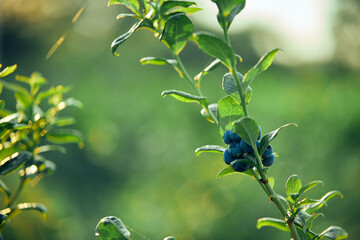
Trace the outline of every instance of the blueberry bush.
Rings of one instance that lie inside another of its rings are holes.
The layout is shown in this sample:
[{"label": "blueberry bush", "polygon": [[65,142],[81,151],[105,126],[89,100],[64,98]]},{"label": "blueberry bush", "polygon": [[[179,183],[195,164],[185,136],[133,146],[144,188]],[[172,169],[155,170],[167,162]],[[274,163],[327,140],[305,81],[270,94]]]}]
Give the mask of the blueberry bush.
[{"label": "blueberry bush", "polygon": [[[74,143],[78,143],[81,148],[83,145],[83,138],[81,133],[74,129],[62,128],[74,123],[75,119],[71,117],[60,117],[59,113],[69,106],[82,107],[82,103],[73,98],[64,98],[64,94],[71,89],[61,86],[52,87],[46,90],[40,91],[40,88],[46,83],[46,79],[39,73],[35,72],[29,77],[16,75],[15,79],[28,87],[25,87],[20,84],[15,84],[5,78],[16,70],[17,65],[13,65],[5,68],[0,73],[0,95],[3,87],[14,92],[16,103],[16,112],[5,107],[5,100],[0,100],[0,174],[3,179],[0,179],[0,190],[5,197],[2,203],[0,213],[0,239],[2,239],[2,233],[4,229],[11,221],[15,217],[21,212],[29,210],[35,210],[41,212],[46,218],[47,212],[46,208],[42,203],[30,202],[16,203],[17,198],[27,185],[31,184],[32,186],[44,177],[54,172],[56,168],[55,163],[47,159],[43,154],[50,151],[57,151],[65,154],[67,149],[57,144]],[[9,189],[3,180],[4,177],[13,173],[17,173],[18,177],[18,187],[15,189]]]},{"label": "blueberry bush", "polygon": [[[194,25],[188,16],[202,10],[197,7],[195,2],[183,1],[170,1],[160,0],[147,2],[143,0],[109,0],[108,5],[120,4],[128,8],[130,12],[118,14],[117,19],[128,17],[134,18],[138,21],[126,32],[114,40],[111,46],[112,54],[117,55],[118,47],[134,34],[137,30],[144,29],[150,30],[169,50],[172,55],[171,59],[160,57],[145,57],[140,60],[142,65],[169,65],[193,88],[193,93],[176,90],[166,90],[161,93],[163,97],[170,96],[182,102],[199,104],[201,108],[200,114],[217,127],[226,147],[217,145],[206,145],[195,149],[196,156],[205,152],[211,152],[222,154],[226,167],[217,174],[218,178],[231,174],[238,173],[251,177],[257,182],[271,202],[275,205],[281,214],[281,218],[266,217],[258,219],[257,224],[258,229],[266,226],[275,228],[288,233],[291,238],[297,240],[324,239],[344,239],[348,237],[346,231],[337,226],[330,226],[321,232],[315,232],[313,228],[314,220],[323,215],[318,211],[327,204],[328,200],[336,196],[343,197],[339,191],[330,191],[317,200],[306,197],[306,193],[323,182],[316,180],[304,185],[297,175],[290,176],[285,185],[286,197],[274,192],[274,178],[268,175],[269,169],[274,165],[277,155],[270,144],[277,136],[281,129],[291,126],[298,126],[294,123],[286,124],[262,136],[261,129],[257,122],[248,113],[248,105],[251,100],[253,91],[251,86],[256,77],[269,68],[280,49],[273,49],[263,55],[255,65],[243,74],[238,71],[238,66],[243,60],[232,47],[229,34],[229,29],[234,19],[245,8],[245,0],[211,0],[218,8],[217,20],[223,32],[223,38],[204,32],[194,32]],[[195,42],[201,50],[212,58],[211,63],[193,77],[189,74],[179,56],[189,40]],[[96,235],[100,240],[117,239],[130,239],[130,232],[118,217],[104,217],[96,227]],[[221,65],[227,70],[222,79],[222,89],[226,95],[217,102],[211,104],[208,99],[202,92],[202,79]],[[173,236],[165,239],[174,239]]]}]

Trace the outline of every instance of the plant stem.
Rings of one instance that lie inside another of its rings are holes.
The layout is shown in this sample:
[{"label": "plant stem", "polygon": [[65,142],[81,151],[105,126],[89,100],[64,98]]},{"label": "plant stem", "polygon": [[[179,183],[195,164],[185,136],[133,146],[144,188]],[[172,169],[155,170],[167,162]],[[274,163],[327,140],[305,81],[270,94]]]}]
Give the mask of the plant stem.
[{"label": "plant stem", "polygon": [[260,181],[257,179],[262,188],[264,184],[267,190],[266,192],[270,198],[275,204],[281,213],[285,220],[286,221],[291,233],[292,237],[296,240],[300,240],[300,238],[298,234],[295,226],[294,221],[287,221],[289,220],[289,216],[285,208],[282,204],[280,200],[276,195],[275,191],[274,190],[271,186],[268,181],[268,179],[264,171],[263,165],[262,165],[260,156],[257,149],[253,149],[257,160],[258,166],[258,171],[261,177]]},{"label": "plant stem", "polygon": [[[180,69],[183,73],[184,75],[184,77],[197,93],[200,97],[204,97],[204,95],[202,93],[200,88],[196,87],[195,83],[187,71],[182,62],[180,58],[177,54],[173,53],[174,57],[177,62]],[[209,110],[207,102],[206,105],[204,107],[205,109],[209,114],[216,125],[219,125],[218,119],[215,116],[212,111]]]}]

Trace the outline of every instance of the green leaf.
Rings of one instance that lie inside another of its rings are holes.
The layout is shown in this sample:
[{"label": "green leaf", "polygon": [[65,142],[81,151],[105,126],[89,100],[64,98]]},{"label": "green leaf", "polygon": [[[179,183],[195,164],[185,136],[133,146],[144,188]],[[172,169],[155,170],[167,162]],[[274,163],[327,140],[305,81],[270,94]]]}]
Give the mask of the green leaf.
[{"label": "green leaf", "polygon": [[263,56],[261,58],[254,67],[251,68],[245,75],[243,80],[244,84],[244,88],[251,85],[252,81],[260,74],[266,70],[268,69],[268,68],[272,63],[277,53],[280,49],[274,49],[267,53]]},{"label": "green leaf", "polygon": [[[161,16],[164,16],[174,11],[173,9],[177,10],[179,7],[186,8],[187,8],[193,5],[197,5],[196,4],[195,2],[181,1],[166,1],[161,4],[160,11]],[[173,11],[170,11],[171,10]]]},{"label": "green leaf", "polygon": [[250,168],[249,170],[242,172],[238,172],[234,170],[233,169],[231,166],[228,166],[222,170],[218,173],[216,179],[217,177],[217,179],[225,176],[231,174],[235,173],[239,173],[254,178],[254,176]]},{"label": "green leaf", "polygon": [[26,89],[18,85],[5,82],[3,82],[4,87],[15,92],[15,96],[18,104],[19,104],[24,108],[25,108],[31,105],[31,101],[30,94]]},{"label": "green leaf", "polygon": [[302,187],[299,192],[299,196],[311,189],[318,185],[319,184],[324,184],[323,182],[319,180],[316,180],[311,182],[305,186]]},{"label": "green leaf", "polygon": [[312,215],[308,218],[306,220],[304,225],[303,226],[303,230],[305,233],[308,229],[310,230],[312,226],[314,219],[318,217],[319,216],[323,216],[323,214],[322,213],[318,213],[313,215]]},{"label": "green leaf", "polygon": [[6,208],[0,211],[1,215],[2,214],[8,215],[9,219],[13,219],[15,216],[24,211],[31,210],[36,210],[43,214],[44,219],[46,216],[47,218],[47,211],[46,207],[42,204],[38,203],[21,203],[20,205],[19,203],[16,207],[10,208]]},{"label": "green leaf", "polygon": [[132,12],[137,13],[138,13],[139,8],[140,6],[138,0],[109,0],[108,2],[108,6],[116,4],[120,4],[123,5],[132,11]]},{"label": "green leaf", "polygon": [[78,131],[73,129],[55,129],[57,130],[52,130],[49,132],[48,132],[46,136],[47,140],[53,143],[57,144],[74,143],[78,143],[80,148],[82,148],[84,144],[83,138],[82,134]]},{"label": "green leaf", "polygon": [[221,130],[221,134],[227,130],[231,130],[233,127],[233,122],[234,122],[243,116],[245,115],[241,106],[234,98],[230,96],[227,96],[219,100],[218,105],[218,113],[220,126]]},{"label": "green leaf", "polygon": [[17,66],[16,63],[15,65],[9,66],[4,69],[0,72],[0,78],[2,78],[12,73],[16,70]]},{"label": "green leaf", "polygon": [[348,238],[348,235],[346,231],[341,228],[337,226],[331,226],[319,234],[320,237],[326,237],[330,239],[337,240],[345,239]]},{"label": "green leaf", "polygon": [[153,27],[151,20],[150,20],[147,18],[143,18],[143,19],[136,23],[125,33],[121,35],[112,42],[111,47],[112,52],[115,56],[119,56],[120,55],[116,53],[116,51],[120,45],[128,39],[135,31],[140,29],[143,28],[148,28],[152,29]]},{"label": "green leaf", "polygon": [[324,206],[325,206],[327,201],[333,197],[338,195],[339,196],[342,198],[344,196],[338,191],[331,191],[327,193],[316,203],[312,204],[311,204],[304,207],[304,211],[309,214],[311,214],[322,208]]},{"label": "green leaf", "polygon": [[202,108],[201,111],[201,115],[206,118],[206,119],[212,123],[214,123],[214,122],[210,116],[209,112],[208,111],[212,112],[216,119],[218,119],[218,104],[216,103],[213,104],[209,104],[208,106],[208,110],[207,112],[205,108]]},{"label": "green leaf", "polygon": [[61,127],[71,125],[75,123],[75,118],[71,117],[62,117],[64,118],[60,118],[56,119],[55,124],[56,126]]},{"label": "green leaf", "polygon": [[5,101],[4,100],[0,100],[0,111],[4,109],[5,105]]},{"label": "green leaf", "polygon": [[256,143],[259,133],[259,127],[255,120],[249,117],[244,117],[239,120],[233,123],[233,131],[239,135],[245,142],[253,147],[253,149],[256,149]]},{"label": "green leaf", "polygon": [[289,231],[288,227],[287,226],[285,221],[280,219],[273,218],[267,217],[263,218],[261,218],[257,220],[257,229],[259,229],[265,226],[273,227],[278,229],[282,231]]},{"label": "green leaf", "polygon": [[182,91],[174,90],[166,90],[161,93],[161,96],[165,97],[168,95],[169,95],[178,100],[182,102],[189,103],[195,102],[200,104],[203,106],[207,105],[206,104],[206,98],[193,95],[190,94]]},{"label": "green leaf", "polygon": [[40,86],[46,83],[46,79],[43,77],[41,73],[35,72],[33,73],[32,73],[30,78],[25,76],[21,76],[17,75],[15,78],[18,82],[19,81],[29,84],[33,89],[37,86]]},{"label": "green leaf", "polygon": [[274,188],[275,181],[274,177],[269,177],[268,180],[269,183],[272,188]]},{"label": "green leaf", "polygon": [[32,155],[30,152],[25,151],[20,153],[18,152],[16,152],[9,156],[3,159],[0,163],[0,175],[6,175],[16,170],[17,169],[26,162],[31,159]]},{"label": "green leaf", "polygon": [[100,240],[129,240],[130,233],[120,219],[112,216],[108,216],[100,220],[96,227],[95,234],[99,239]]},{"label": "green leaf", "polygon": [[174,59],[169,59],[153,57],[145,57],[141,59],[140,62],[143,65],[151,64],[154,65],[165,65],[167,64],[171,66],[177,71],[181,78],[183,78],[184,74],[183,73],[179,68],[176,60]]},{"label": "green leaf", "polygon": [[169,237],[164,238],[164,240],[176,240],[176,238],[172,236],[167,236]]},{"label": "green leaf", "polygon": [[207,54],[213,57],[217,58],[226,66],[227,66],[230,71],[236,63],[236,57],[234,52],[232,48],[226,43],[222,40],[214,36],[210,35],[206,33],[196,33],[194,36],[194,41],[195,39],[200,49],[204,51]]},{"label": "green leaf", "polygon": [[266,148],[273,139],[275,139],[275,138],[280,130],[281,129],[288,126],[293,125],[297,127],[297,124],[293,123],[288,123],[290,124],[286,124],[267,134],[262,138],[259,147],[259,153],[261,156],[264,152]]},{"label": "green leaf", "polygon": [[218,59],[215,59],[198,74],[194,77],[195,82],[196,80],[197,86],[198,87],[200,87],[200,81],[202,78],[204,76],[218,67],[221,63],[222,62]]},{"label": "green leaf", "polygon": [[176,14],[168,19],[165,23],[164,29],[160,38],[160,40],[164,42],[167,47],[173,50],[176,55],[178,55],[182,50],[185,46],[188,39],[192,36],[193,30],[193,25],[190,19],[184,14]]},{"label": "green leaf", "polygon": [[34,101],[35,103],[35,105],[39,105],[42,100],[46,99],[58,94],[63,94],[67,92],[72,88],[68,87],[65,87],[61,85],[57,85],[59,86],[49,88],[48,90],[41,92],[37,95]]},{"label": "green leaf", "polygon": [[220,25],[223,29],[228,29],[230,26],[234,18],[245,6],[245,0],[213,0],[211,1],[215,2],[219,10],[218,15],[217,13],[217,18]]},{"label": "green leaf", "polygon": [[69,98],[64,101],[63,102],[65,103],[65,107],[69,107],[69,106],[73,107],[82,108],[83,106],[82,102],[74,98]]},{"label": "green leaf", "polygon": [[195,150],[195,155],[198,156],[202,153],[207,152],[213,152],[223,154],[223,152],[224,152],[226,148],[223,147],[218,145],[207,145],[200,147]]},{"label": "green leaf", "polygon": [[[222,85],[223,90],[233,97],[240,103],[241,101],[238,89],[232,74],[231,73],[227,73],[223,76]],[[245,103],[247,104],[250,102],[252,94],[252,89],[248,86],[246,90],[245,92],[244,90]],[[238,77],[240,81],[241,84],[242,82],[243,76],[239,73],[237,72]]]},{"label": "green leaf", "polygon": [[[290,197],[296,196],[297,197],[300,190],[302,186],[302,184],[300,179],[297,175],[293,175],[288,178],[285,186],[286,190],[286,194]],[[293,199],[295,200],[294,197]]]},{"label": "green leaf", "polygon": [[34,154],[36,155],[42,153],[52,151],[56,151],[60,152],[64,154],[66,154],[66,150],[63,146],[55,145],[45,145],[38,147],[34,150]]}]

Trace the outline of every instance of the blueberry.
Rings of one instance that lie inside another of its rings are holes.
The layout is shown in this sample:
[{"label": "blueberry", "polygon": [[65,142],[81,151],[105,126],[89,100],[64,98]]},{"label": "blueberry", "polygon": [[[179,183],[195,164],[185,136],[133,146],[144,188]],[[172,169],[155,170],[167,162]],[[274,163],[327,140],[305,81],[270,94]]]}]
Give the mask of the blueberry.
[{"label": "blueberry", "polygon": [[270,156],[273,152],[272,146],[270,145],[268,145],[265,150],[262,156],[263,158],[267,158],[270,157]]},{"label": "blueberry", "polygon": [[223,140],[225,144],[230,144],[232,141],[231,136],[230,138],[232,131],[230,130],[226,130],[228,131],[225,131],[223,136]]},{"label": "blueberry", "polygon": [[259,131],[258,139],[256,140],[260,140],[261,138],[261,130],[260,126],[258,126],[259,130]]},{"label": "blueberry", "polygon": [[252,147],[243,140],[242,141],[241,139],[240,144],[241,149],[242,149],[246,152],[251,152],[253,151]]},{"label": "blueberry", "polygon": [[231,155],[235,158],[236,158],[243,154],[245,152],[241,149],[240,145],[240,142],[233,141],[229,146],[229,148],[228,148]]},{"label": "blueberry", "polygon": [[226,149],[223,154],[224,158],[224,162],[229,165],[230,165],[231,162],[235,160],[234,159],[231,155],[228,149]]},{"label": "blueberry", "polygon": [[239,172],[243,172],[249,169],[250,167],[250,165],[243,163],[238,162],[234,162],[234,164],[232,164],[232,168],[236,171]]},{"label": "blueberry", "polygon": [[240,142],[241,141],[241,137],[237,134],[232,131],[231,132],[230,136],[233,141],[237,141]]},{"label": "blueberry", "polygon": [[263,158],[262,163],[264,166],[269,167],[274,163],[275,159],[275,155],[273,154],[272,153],[269,157],[265,158]]}]

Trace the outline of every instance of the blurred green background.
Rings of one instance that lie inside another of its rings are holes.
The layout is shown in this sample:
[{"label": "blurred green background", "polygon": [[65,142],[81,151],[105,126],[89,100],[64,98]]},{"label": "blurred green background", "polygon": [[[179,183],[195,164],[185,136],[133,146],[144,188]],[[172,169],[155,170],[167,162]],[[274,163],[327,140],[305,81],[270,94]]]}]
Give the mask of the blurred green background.
[{"label": "blurred green background", "polygon": [[[66,110],[78,120],[76,126],[86,137],[86,147],[80,150],[74,145],[67,146],[68,155],[48,154],[48,158],[56,161],[57,171],[33,187],[28,187],[18,201],[39,201],[49,208],[49,217],[45,220],[37,212],[26,212],[17,217],[4,232],[4,239],[95,239],[94,228],[102,216],[115,215],[133,229],[134,239],[144,239],[143,235],[150,239],[162,239],[169,234],[181,239],[290,239],[287,234],[271,228],[256,229],[256,219],[267,216],[281,217],[253,179],[235,174],[216,180],[216,173],[226,166],[219,155],[205,154],[196,159],[194,149],[206,144],[222,144],[222,139],[213,125],[202,118],[197,105],[181,103],[171,98],[163,99],[159,94],[165,89],[177,89],[191,92],[191,88],[168,66],[140,66],[138,59],[145,56],[170,56],[166,48],[146,30],[137,31],[119,50],[121,57],[114,57],[110,51],[111,41],[130,27],[132,20],[115,21],[115,15],[126,10],[119,6],[107,7],[107,1],[53,0],[1,0],[0,61],[4,66],[18,64],[16,74],[29,76],[33,71],[40,71],[49,81],[49,86],[58,84],[71,85],[73,89],[69,94],[85,103],[83,110]],[[324,218],[318,218],[316,230],[321,231],[330,225],[339,225],[349,232],[350,240],[359,235],[360,167],[360,68],[359,15],[360,5],[358,1],[320,1],[319,12],[314,13],[318,18],[304,26],[307,12],[302,12],[299,28],[280,25],[287,20],[273,17],[249,6],[263,3],[255,0],[248,3],[249,9],[234,20],[239,22],[231,30],[233,47],[244,59],[238,70],[243,73],[253,66],[264,52],[276,47],[284,49],[272,67],[255,81],[253,99],[249,106],[250,115],[256,119],[265,133],[289,122],[296,122],[300,127],[283,130],[272,146],[279,155],[269,173],[276,178],[275,191],[284,194],[284,185],[288,176],[297,173],[304,183],[314,180],[323,180],[326,184],[310,192],[311,197],[318,198],[328,191],[338,189],[345,195],[343,199],[336,198],[329,200],[329,207],[323,209]],[[181,55],[191,74],[195,75],[211,60],[190,42]],[[213,103],[226,94],[221,89],[221,79],[226,70],[220,67],[216,72],[210,74],[202,81],[203,91]],[[214,13],[193,18],[198,30],[208,30],[220,35]],[[331,37],[313,36],[300,30],[312,25],[321,27]],[[68,36],[51,58],[45,60],[46,55],[56,41],[66,32]],[[274,9],[286,13],[289,6],[282,1],[272,1]],[[2,96],[10,107],[15,108],[12,93],[4,90]],[[85,10],[77,22],[71,23],[74,14],[85,4]],[[306,36],[308,40],[321,40],[316,46],[299,39],[299,35]],[[16,184],[17,178],[11,177],[4,180],[11,186]],[[247,17],[259,16],[260,22],[246,22]],[[14,81],[14,76],[7,77],[6,81]],[[205,1],[197,1],[202,6],[207,6]],[[305,54],[306,46],[312,50]],[[242,21],[247,27],[240,27]]]}]

